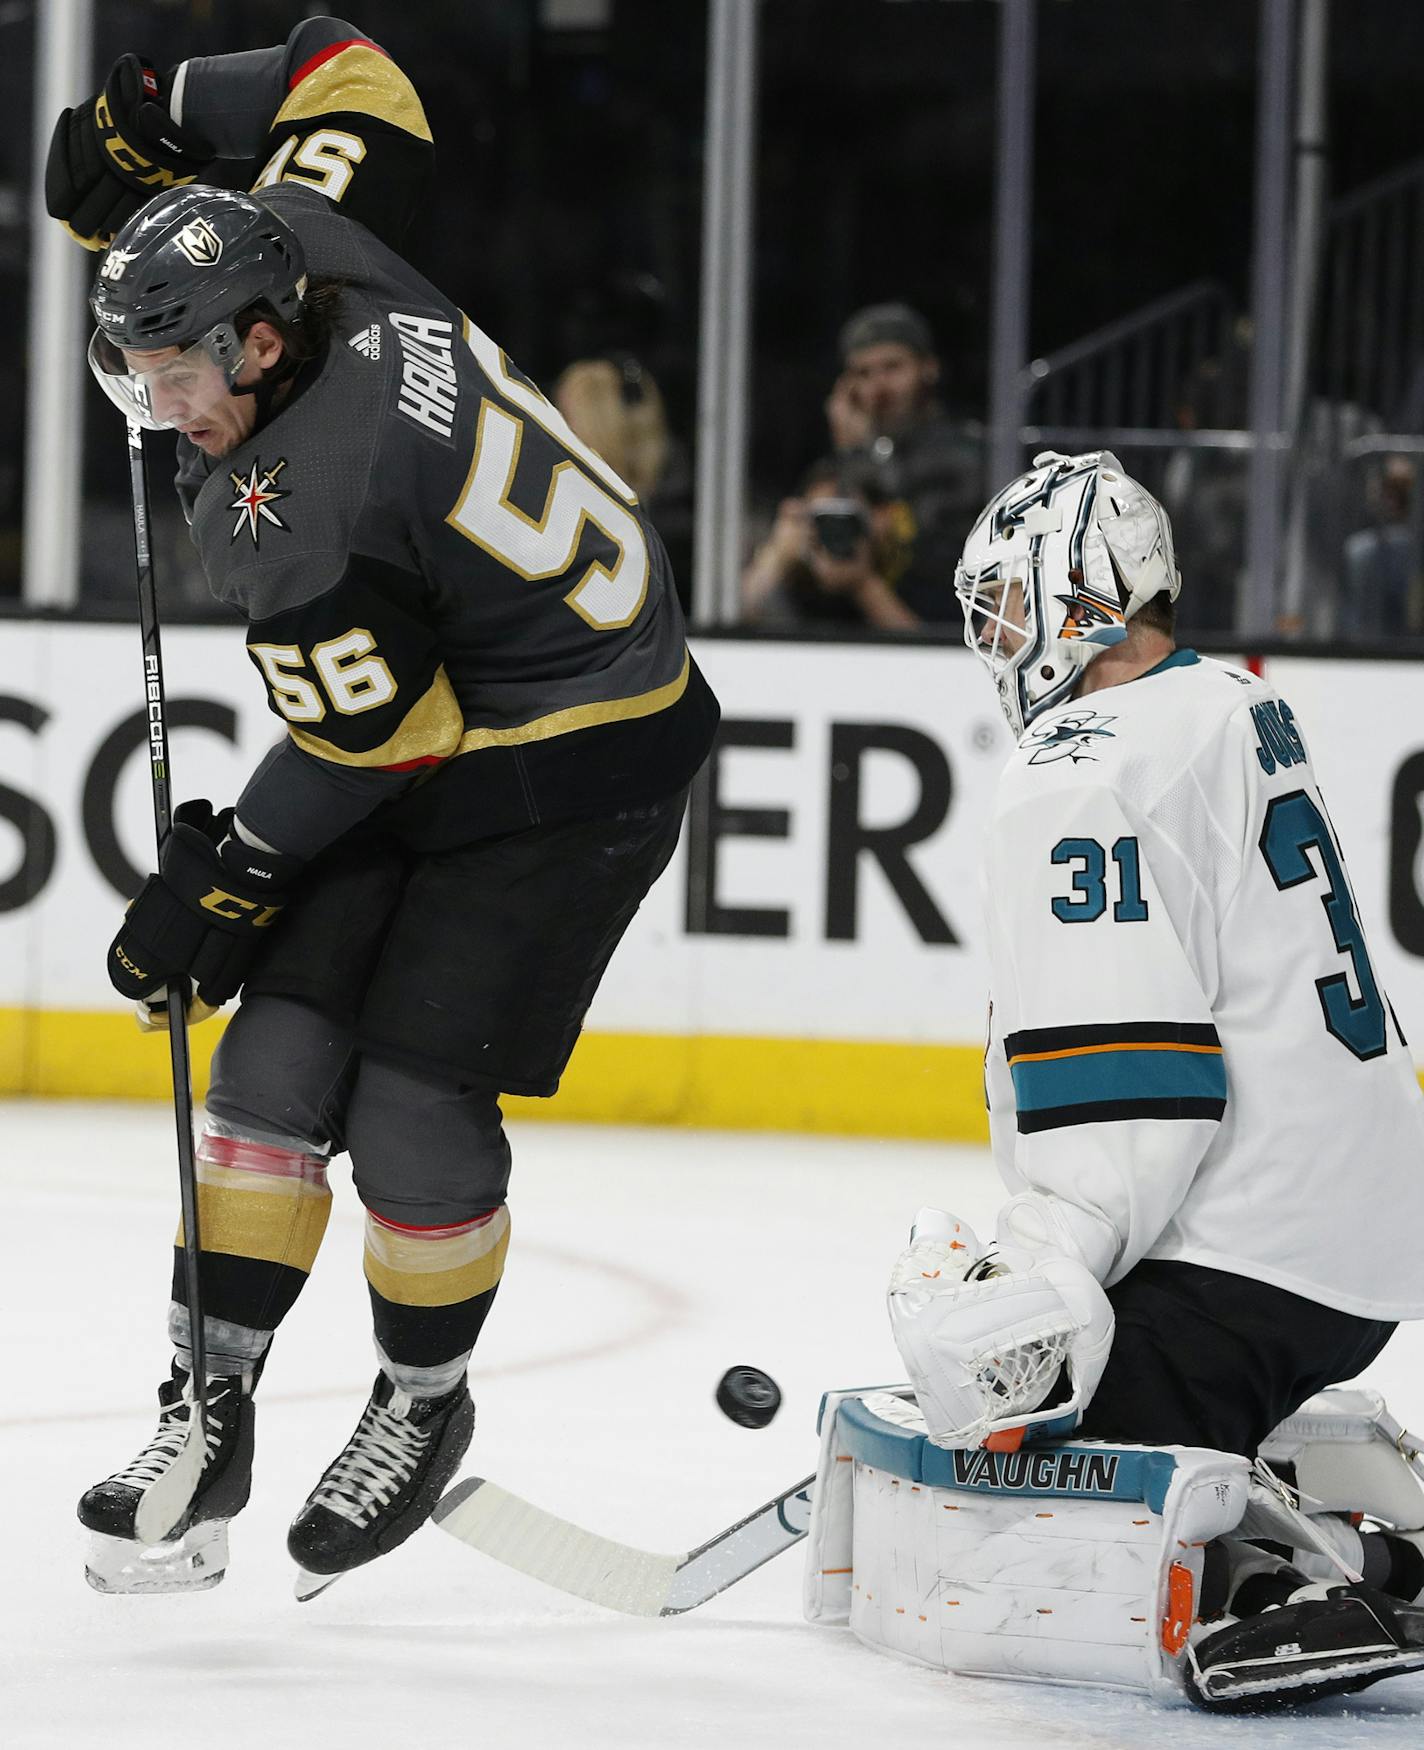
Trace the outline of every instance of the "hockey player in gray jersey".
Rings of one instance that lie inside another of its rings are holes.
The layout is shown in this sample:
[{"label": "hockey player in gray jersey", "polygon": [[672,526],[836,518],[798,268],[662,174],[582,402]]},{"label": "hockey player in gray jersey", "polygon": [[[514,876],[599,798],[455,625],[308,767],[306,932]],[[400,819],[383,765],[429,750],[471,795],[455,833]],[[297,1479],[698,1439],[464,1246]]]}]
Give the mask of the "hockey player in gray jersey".
[{"label": "hockey player in gray jersey", "polygon": [[[1174,603],[1181,585],[1164,510],[1105,452],[1069,457],[1048,453],[992,500],[969,535],[957,578],[970,644],[988,668],[1018,745],[1004,772],[989,833],[984,888],[993,995],[985,1070],[994,1154],[1009,1193],[990,1249],[952,1218],[925,1211],[889,1292],[892,1324],[932,1440],[952,1448],[1052,1434],[1256,1455],[1308,1399],[1323,1427],[1339,1399],[1325,1389],[1361,1374],[1401,1320],[1424,1317],[1424,1108],[1411,1051],[1374,969],[1355,898],[1310,758],[1308,730],[1266,681],[1174,645]],[[1221,1545],[1216,1617],[1286,1605],[1269,1629],[1276,1642],[1323,1640],[1354,1688],[1351,1642],[1366,1611],[1382,1675],[1424,1663],[1424,1612],[1392,1601],[1424,1602],[1424,1495],[1415,1487],[1401,1525],[1365,1538],[1339,1520],[1331,1529],[1342,1572],[1371,1583],[1300,1603],[1309,1576],[1252,1544]],[[1260,1694],[1329,1693],[1298,1666]]]},{"label": "hockey player in gray jersey", "polygon": [[[504,1268],[510,1160],[497,1095],[553,1093],[609,956],[675,846],[688,783],[710,749],[717,706],[691,658],[665,553],[633,493],[481,329],[394,251],[431,168],[431,137],[415,90],[382,50],[342,20],[304,21],[281,48],[188,62],[164,74],[126,55],[97,98],[60,117],[46,172],[49,211],[102,256],[92,292],[94,375],[130,420],[179,433],[179,490],[212,592],[247,620],[247,649],[284,735],[229,809],[184,805],[162,864],[130,908],[109,957],[115,988],[147,1005],[187,974],[205,1011],[243,994],[218,1051],[198,1159],[209,1415],[208,1461],[182,1535],[146,1554],[134,1541],[137,1506],[182,1445],[191,1364],[181,1271],[176,1270],[170,1329],[176,1353],[156,1437],[131,1464],[86,1492],[79,1515],[96,1537],[90,1578],[111,1591],[208,1584],[223,1572],[227,1522],[248,1496],[255,1388],[273,1335],[311,1270],[328,1212],[327,1160],[346,1150],[367,1215],[365,1255],[380,1372],[355,1432],[294,1520],[289,1541],[307,1591],[395,1546],[423,1522],[468,1445],[473,1419],[465,1369]],[[265,164],[250,196],[204,185],[212,161],[248,157]]]}]

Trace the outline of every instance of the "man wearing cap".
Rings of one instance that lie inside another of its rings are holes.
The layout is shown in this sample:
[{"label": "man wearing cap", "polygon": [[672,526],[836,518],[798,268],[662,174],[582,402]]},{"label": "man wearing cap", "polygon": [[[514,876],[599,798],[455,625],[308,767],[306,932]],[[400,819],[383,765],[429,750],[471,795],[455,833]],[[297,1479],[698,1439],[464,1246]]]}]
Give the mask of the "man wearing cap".
[{"label": "man wearing cap", "polygon": [[979,423],[950,416],[936,396],[941,369],[928,321],[908,304],[893,302],[868,306],[853,314],[840,331],[839,347],[842,369],[825,407],[833,445],[848,467],[877,484],[889,497],[898,550],[888,575],[905,607],[925,623],[953,621],[955,612],[952,584],[953,566],[983,494],[984,438]]}]

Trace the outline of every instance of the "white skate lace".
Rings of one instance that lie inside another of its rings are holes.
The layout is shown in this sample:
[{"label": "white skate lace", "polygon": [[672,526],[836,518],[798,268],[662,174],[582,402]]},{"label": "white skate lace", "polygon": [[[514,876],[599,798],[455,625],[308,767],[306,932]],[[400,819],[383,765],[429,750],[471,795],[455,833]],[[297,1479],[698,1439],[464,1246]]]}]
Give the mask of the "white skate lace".
[{"label": "white skate lace", "polygon": [[309,1504],[323,1506],[361,1528],[410,1480],[429,1440],[427,1433],[408,1420],[395,1415],[387,1408],[370,1402],[347,1447],[329,1469],[311,1497]]},{"label": "white skate lace", "polygon": [[[187,1396],[161,1408],[158,1430],[130,1463],[111,1477],[110,1482],[145,1488],[162,1476],[177,1457],[184,1444],[191,1405]],[[230,1388],[224,1384],[215,1388],[210,1384],[204,1430],[207,1463],[215,1459],[222,1437],[222,1423],[216,1407]]]}]

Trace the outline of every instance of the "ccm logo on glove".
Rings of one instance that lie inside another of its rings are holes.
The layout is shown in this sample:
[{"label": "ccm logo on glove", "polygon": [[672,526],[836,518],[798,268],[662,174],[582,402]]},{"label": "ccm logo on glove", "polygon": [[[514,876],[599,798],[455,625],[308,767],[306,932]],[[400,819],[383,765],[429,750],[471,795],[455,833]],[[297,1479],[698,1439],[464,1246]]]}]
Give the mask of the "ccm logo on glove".
[{"label": "ccm logo on glove", "polygon": [[[254,928],[268,927],[283,908],[279,905],[259,906],[258,902],[242,898],[219,889],[215,888],[199,901],[200,905],[220,917],[235,921],[246,921]],[[247,918],[243,914],[256,914]]]},{"label": "ccm logo on glove", "polygon": [[249,845],[234,835],[232,809],[216,814],[206,800],[180,805],[157,872],[149,877],[135,899],[111,947],[108,966],[110,981],[121,994],[132,999],[148,999],[178,977],[192,978],[200,1002],[214,1010],[237,994],[260,948],[266,930],[276,921],[284,902],[278,895],[301,872],[301,859]]}]

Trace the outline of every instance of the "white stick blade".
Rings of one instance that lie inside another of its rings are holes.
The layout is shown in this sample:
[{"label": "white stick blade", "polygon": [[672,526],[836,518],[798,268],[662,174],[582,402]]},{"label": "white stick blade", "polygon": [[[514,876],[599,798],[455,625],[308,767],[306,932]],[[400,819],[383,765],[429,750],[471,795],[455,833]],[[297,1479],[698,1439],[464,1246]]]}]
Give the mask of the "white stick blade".
[{"label": "white stick blade", "polygon": [[190,1411],[183,1447],[164,1474],[145,1490],[135,1516],[135,1536],[144,1545],[155,1545],[164,1541],[187,1513],[200,1482],[206,1458],[206,1449],[200,1418],[194,1404]]},{"label": "white stick blade", "polygon": [[658,1617],[667,1601],[669,1589],[684,1555],[660,1555],[631,1548],[577,1527],[478,1477],[457,1485],[444,1496],[432,1515],[441,1529],[498,1561],[569,1594],[627,1614]]}]

